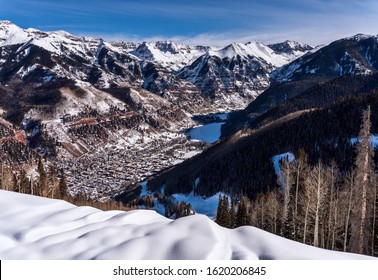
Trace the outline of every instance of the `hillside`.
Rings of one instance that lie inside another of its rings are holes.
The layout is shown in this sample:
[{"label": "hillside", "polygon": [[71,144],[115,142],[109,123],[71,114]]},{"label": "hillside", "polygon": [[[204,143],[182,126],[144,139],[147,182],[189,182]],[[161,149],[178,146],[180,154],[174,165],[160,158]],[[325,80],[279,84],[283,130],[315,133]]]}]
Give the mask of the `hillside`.
[{"label": "hillside", "polygon": [[[327,103],[322,106],[307,107],[312,110],[299,110],[287,111],[282,118],[274,109],[271,114],[266,113],[266,118],[261,118],[259,123],[252,123],[250,128],[246,128],[223,140],[199,155],[191,159],[153,179],[149,183],[150,189],[159,189],[162,185],[168,193],[181,192],[190,192],[193,188],[193,182],[198,178],[199,182],[196,186],[196,193],[210,196],[219,191],[237,195],[241,192],[251,197],[262,191],[277,185],[277,178],[272,161],[273,156],[288,152],[297,153],[298,149],[303,149],[308,155],[310,162],[314,163],[321,159],[325,162],[335,160],[341,169],[345,171],[352,167],[354,158],[354,149],[349,140],[358,135],[362,110],[370,103],[372,110],[372,133],[376,134],[378,130],[378,91],[367,94],[360,94],[343,98],[337,102]],[[291,108],[288,103],[286,108]]]}]

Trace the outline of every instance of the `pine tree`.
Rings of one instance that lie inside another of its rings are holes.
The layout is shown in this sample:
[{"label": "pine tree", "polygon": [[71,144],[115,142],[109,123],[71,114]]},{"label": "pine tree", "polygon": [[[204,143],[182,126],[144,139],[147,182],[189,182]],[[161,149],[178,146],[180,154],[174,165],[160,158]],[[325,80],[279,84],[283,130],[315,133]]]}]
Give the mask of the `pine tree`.
[{"label": "pine tree", "polygon": [[245,198],[241,196],[238,207],[236,215],[236,226],[234,227],[246,226],[244,225],[249,225],[248,217],[248,213],[245,201]]},{"label": "pine tree", "polygon": [[229,209],[229,203],[228,198],[225,194],[223,197],[223,208],[222,206],[223,212],[223,218],[224,222],[223,226],[229,228],[231,227],[231,219]]},{"label": "pine tree", "polygon": [[231,201],[231,206],[229,214],[230,216],[230,228],[235,228],[236,224],[236,209],[234,200]]},{"label": "pine tree", "polygon": [[223,199],[222,195],[219,195],[218,201],[218,205],[217,209],[216,218],[215,222],[219,225],[222,225],[223,223],[223,214],[222,216],[223,208]]},{"label": "pine tree", "polygon": [[227,196],[225,195],[221,196],[220,194],[219,198],[217,212],[216,223],[220,225],[221,226],[229,228],[231,225],[231,220],[229,211],[228,200]]}]

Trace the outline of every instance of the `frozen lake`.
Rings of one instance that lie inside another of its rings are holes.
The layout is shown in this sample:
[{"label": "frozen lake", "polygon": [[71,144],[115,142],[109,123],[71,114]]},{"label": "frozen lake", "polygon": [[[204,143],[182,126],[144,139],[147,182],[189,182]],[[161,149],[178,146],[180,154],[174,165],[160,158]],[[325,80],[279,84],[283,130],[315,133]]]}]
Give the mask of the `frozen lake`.
[{"label": "frozen lake", "polygon": [[191,141],[200,141],[209,143],[213,143],[217,141],[218,141],[221,136],[221,127],[225,122],[228,118],[228,113],[221,113],[217,114],[210,114],[202,117],[206,118],[210,118],[214,120],[214,122],[210,122],[196,127],[194,127],[188,130],[187,133]]},{"label": "frozen lake", "polygon": [[209,143],[212,143],[218,141],[221,135],[221,127],[224,123],[225,122],[221,122],[217,123],[212,123],[203,125],[189,129],[187,133],[189,136],[191,141],[201,141]]}]

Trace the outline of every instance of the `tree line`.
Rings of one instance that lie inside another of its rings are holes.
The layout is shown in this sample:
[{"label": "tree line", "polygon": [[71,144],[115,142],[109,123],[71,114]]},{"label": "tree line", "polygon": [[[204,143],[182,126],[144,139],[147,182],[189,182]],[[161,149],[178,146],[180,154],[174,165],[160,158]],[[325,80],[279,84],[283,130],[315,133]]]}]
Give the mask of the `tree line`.
[{"label": "tree line", "polygon": [[14,172],[10,166],[2,162],[0,164],[0,189],[22,193],[52,198],[62,199],[66,199],[69,194],[66,180],[66,176],[63,169],[57,170],[55,166],[51,165],[46,169],[41,158],[38,160],[37,173],[35,176],[33,170],[29,176],[23,167],[18,172]]}]

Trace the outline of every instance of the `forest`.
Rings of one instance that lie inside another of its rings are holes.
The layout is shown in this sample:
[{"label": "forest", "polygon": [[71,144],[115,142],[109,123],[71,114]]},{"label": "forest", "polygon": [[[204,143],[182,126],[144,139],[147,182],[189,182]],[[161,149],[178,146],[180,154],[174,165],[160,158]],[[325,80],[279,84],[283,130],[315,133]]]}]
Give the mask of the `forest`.
[{"label": "forest", "polygon": [[314,163],[310,164],[309,157],[302,148],[296,153],[296,159],[290,162],[287,157],[281,162],[278,186],[259,193],[250,199],[241,193],[236,199],[232,199],[230,207],[227,196],[220,198],[217,213],[217,223],[223,226],[231,228],[246,225],[252,225],[278,235],[307,244],[327,249],[378,256],[378,211],[377,207],[378,179],[377,166],[374,162],[374,151],[372,143],[371,124],[371,106],[367,107],[362,113],[361,124],[355,147],[355,156],[353,164],[348,171],[341,170],[335,161],[325,162],[320,158]]}]

